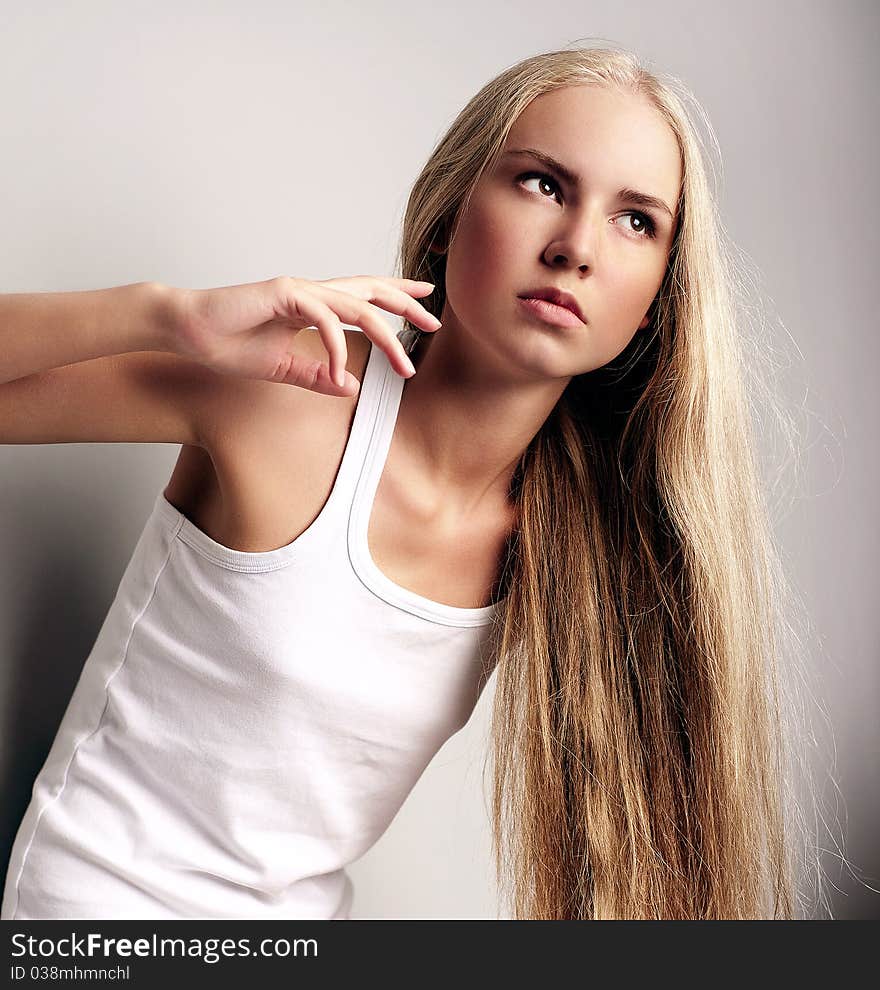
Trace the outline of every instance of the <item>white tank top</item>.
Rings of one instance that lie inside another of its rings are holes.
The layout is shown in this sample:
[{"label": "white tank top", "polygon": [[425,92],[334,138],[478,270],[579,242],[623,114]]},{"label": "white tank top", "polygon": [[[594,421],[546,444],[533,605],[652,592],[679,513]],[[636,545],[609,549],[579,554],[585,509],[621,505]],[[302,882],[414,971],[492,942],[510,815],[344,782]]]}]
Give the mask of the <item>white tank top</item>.
[{"label": "white tank top", "polygon": [[289,545],[266,552],[244,552],[217,543],[159,493],[36,781],[12,850],[2,902],[2,919],[139,918],[347,919],[354,894],[346,868],[379,839],[440,746],[468,721],[483,686],[482,654],[496,607],[463,608],[437,603],[396,585],[377,568],[367,548],[367,523],[396,422],[403,383],[381,348],[372,344],[349,437],[329,499],[310,527]]}]

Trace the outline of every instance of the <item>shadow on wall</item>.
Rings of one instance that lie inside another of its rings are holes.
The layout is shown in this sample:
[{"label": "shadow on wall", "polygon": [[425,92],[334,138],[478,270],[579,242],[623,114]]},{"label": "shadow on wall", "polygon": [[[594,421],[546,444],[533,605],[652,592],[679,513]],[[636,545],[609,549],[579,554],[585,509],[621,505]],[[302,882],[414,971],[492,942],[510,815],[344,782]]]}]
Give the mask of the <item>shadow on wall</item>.
[{"label": "shadow on wall", "polygon": [[[72,506],[68,496],[59,510],[59,499],[47,500],[44,494],[23,489],[4,492],[0,502],[0,519],[28,521],[25,526],[4,528],[2,545],[3,567],[0,576],[0,598],[3,604],[3,676],[0,698],[2,724],[0,748],[0,791],[4,795],[0,815],[0,870],[4,883],[12,845],[32,793],[33,783],[47,756],[86,659],[98,635],[133,547],[126,552],[123,540],[113,540],[115,547],[107,547],[106,517],[82,504]],[[94,519],[94,524],[82,525],[81,519]]]}]

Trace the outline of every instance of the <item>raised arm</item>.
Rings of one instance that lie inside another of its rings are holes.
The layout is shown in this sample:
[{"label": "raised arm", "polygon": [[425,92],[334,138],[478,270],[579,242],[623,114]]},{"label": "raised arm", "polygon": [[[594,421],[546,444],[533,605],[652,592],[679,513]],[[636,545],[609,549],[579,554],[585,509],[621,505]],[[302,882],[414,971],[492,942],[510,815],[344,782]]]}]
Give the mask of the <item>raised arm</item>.
[{"label": "raised arm", "polygon": [[114,287],[83,291],[6,294],[0,296],[0,384],[56,367],[129,352],[173,350],[170,335],[173,320],[170,308],[171,290],[157,282],[140,282]]},{"label": "raised arm", "polygon": [[89,291],[0,295],[0,444],[33,444],[81,442],[169,442],[208,447],[242,405],[274,383],[332,395],[352,395],[360,385],[347,367],[347,342],[342,321],[359,326],[383,350],[402,375],[413,371],[400,341],[379,314],[379,307],[406,317],[430,332],[440,323],[415,299],[432,291],[428,283],[369,275],[317,281],[280,277],[260,282],[206,289],[179,289],[149,282]]}]

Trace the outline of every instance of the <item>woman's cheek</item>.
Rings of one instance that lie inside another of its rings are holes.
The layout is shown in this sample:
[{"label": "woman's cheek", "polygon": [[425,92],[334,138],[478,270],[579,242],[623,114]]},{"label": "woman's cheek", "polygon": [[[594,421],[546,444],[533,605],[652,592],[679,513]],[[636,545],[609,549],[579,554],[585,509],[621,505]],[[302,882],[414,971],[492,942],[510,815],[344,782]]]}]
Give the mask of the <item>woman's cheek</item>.
[{"label": "woman's cheek", "polygon": [[486,305],[491,297],[507,287],[514,260],[508,242],[484,225],[474,223],[462,227],[451,250],[447,263],[447,292],[459,312]]},{"label": "woman's cheek", "polygon": [[654,271],[650,269],[636,276],[620,280],[611,287],[611,298],[617,301],[614,310],[618,327],[618,334],[629,339],[635,332],[652,302],[658,287]]}]

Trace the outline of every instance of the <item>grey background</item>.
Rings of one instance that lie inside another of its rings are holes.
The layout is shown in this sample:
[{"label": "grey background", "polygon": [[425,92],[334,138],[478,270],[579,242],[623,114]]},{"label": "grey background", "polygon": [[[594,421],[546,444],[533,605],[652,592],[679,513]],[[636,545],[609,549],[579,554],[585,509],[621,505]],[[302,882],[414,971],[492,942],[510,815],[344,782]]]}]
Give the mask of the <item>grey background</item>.
[{"label": "grey background", "polygon": [[[392,272],[399,227],[410,186],[437,138],[483,82],[520,58],[595,37],[632,48],[658,70],[680,76],[705,106],[720,141],[724,167],[719,196],[725,228],[756,269],[775,344],[791,359],[779,382],[804,427],[802,472],[777,520],[779,541],[814,624],[806,658],[831,724],[818,755],[836,758],[838,812],[845,826],[846,853],[873,888],[878,884],[877,558],[877,315],[877,4],[870,2],[607,3],[559,0],[549,8],[520,0],[436,4],[424,2],[204,3],[155,0],[0,6],[0,87],[2,102],[0,292],[92,289],[150,279],[187,287],[208,287],[292,274],[310,278]],[[176,445],[0,445],[0,716],[2,723],[0,858],[4,864],[30,790],[156,494],[169,476],[179,449]],[[493,678],[469,724],[443,747],[380,842],[353,867],[356,918],[496,918],[481,770]],[[830,897],[837,918],[878,918],[880,897],[829,859]]]}]

